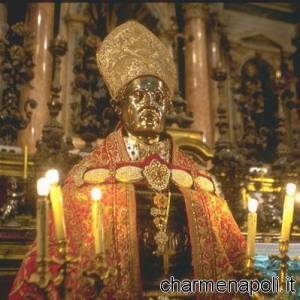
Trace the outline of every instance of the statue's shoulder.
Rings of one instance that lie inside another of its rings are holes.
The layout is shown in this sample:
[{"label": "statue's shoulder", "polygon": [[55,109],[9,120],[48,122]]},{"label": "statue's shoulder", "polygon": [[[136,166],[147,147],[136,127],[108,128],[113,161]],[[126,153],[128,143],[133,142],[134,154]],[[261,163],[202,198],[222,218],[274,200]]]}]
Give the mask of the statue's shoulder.
[{"label": "statue's shoulder", "polygon": [[99,168],[106,168],[109,164],[109,156],[107,155],[106,146],[106,138],[99,143],[96,148],[86,155],[83,158],[79,163],[73,166],[73,167],[68,174],[66,178],[65,183],[72,183],[76,185],[77,186],[81,186],[83,183],[83,177],[85,172],[92,169]]},{"label": "statue's shoulder", "polygon": [[177,147],[174,152],[174,164],[181,168],[186,170],[190,173],[193,178],[194,184],[200,188],[207,191],[212,192],[218,195],[222,194],[220,190],[219,185],[216,180],[214,176],[203,166],[202,166],[196,162],[193,158],[182,150]]},{"label": "statue's shoulder", "polygon": [[91,176],[97,178],[98,183],[102,181],[101,178],[103,178],[103,182],[109,175],[109,173],[115,164],[119,163],[122,159],[122,140],[121,142],[122,136],[119,129],[118,131],[114,131],[101,141],[93,151],[88,154],[77,164],[73,167],[66,178],[65,183],[73,183],[78,187],[84,184],[84,179],[85,175],[88,171]]},{"label": "statue's shoulder", "polygon": [[209,178],[211,176],[207,169],[199,164],[189,155],[181,149],[178,146],[174,145],[173,158],[173,163],[178,166],[184,169],[189,170],[193,177],[202,175]]}]

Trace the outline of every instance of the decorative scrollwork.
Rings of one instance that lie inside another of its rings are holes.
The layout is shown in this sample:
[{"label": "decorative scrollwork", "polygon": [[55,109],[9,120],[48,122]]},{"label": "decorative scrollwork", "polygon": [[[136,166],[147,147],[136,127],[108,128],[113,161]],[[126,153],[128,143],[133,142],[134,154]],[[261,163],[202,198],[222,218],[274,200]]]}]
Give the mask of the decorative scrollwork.
[{"label": "decorative scrollwork", "polygon": [[44,173],[48,168],[56,168],[61,171],[61,174],[65,175],[69,170],[80,158],[79,156],[70,154],[69,151],[73,148],[72,141],[64,141],[64,132],[62,124],[56,120],[62,106],[61,102],[59,101],[61,89],[60,80],[60,71],[61,57],[67,52],[67,45],[65,41],[60,38],[56,38],[51,43],[48,50],[52,53],[54,62],[54,74],[51,89],[51,98],[47,104],[48,106],[50,117],[48,121],[45,125],[42,131],[42,138],[37,144],[37,150],[35,156],[36,163],[38,172]]},{"label": "decorative scrollwork", "polygon": [[30,121],[33,109],[37,106],[37,102],[32,99],[27,99],[24,103],[23,109],[20,106],[22,91],[22,86],[28,85],[34,76],[33,69],[34,65],[32,59],[33,55],[32,46],[32,33],[25,27],[23,23],[17,23],[8,30],[7,37],[8,38],[0,40],[0,56],[2,56],[2,60],[0,60],[0,70],[5,86],[2,93],[2,98],[0,102],[0,143],[7,145],[15,145],[17,138],[18,130],[26,128]]},{"label": "decorative scrollwork", "polygon": [[97,43],[100,42],[96,36],[89,34],[89,35],[82,37],[75,51],[75,61],[73,69],[75,76],[73,84],[73,93],[79,95],[79,102],[74,101],[71,106],[73,113],[72,124],[74,132],[77,134],[86,142],[85,151],[89,151],[92,147],[92,143],[98,138],[103,138],[114,128],[118,120],[109,103],[109,98],[108,93],[101,78],[97,67],[96,56]]}]

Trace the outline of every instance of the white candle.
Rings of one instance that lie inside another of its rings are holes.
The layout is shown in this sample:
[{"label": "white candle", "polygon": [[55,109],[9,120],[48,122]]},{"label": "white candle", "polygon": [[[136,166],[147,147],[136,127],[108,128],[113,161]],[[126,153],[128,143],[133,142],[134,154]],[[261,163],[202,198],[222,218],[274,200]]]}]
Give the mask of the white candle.
[{"label": "white candle", "polygon": [[53,170],[49,170],[46,174],[46,177],[50,183],[51,184],[50,193],[50,199],[54,217],[55,229],[57,241],[60,241],[65,240],[66,236],[65,223],[63,209],[63,199],[62,192],[61,188],[58,183],[59,181],[59,174],[57,170],[51,169]]},{"label": "white candle", "polygon": [[29,146],[25,145],[24,150],[24,162],[23,177],[25,179],[27,179],[28,173],[28,147]]},{"label": "white candle", "polygon": [[281,235],[281,239],[287,241],[289,240],[291,228],[293,220],[294,210],[295,195],[296,189],[296,185],[292,183],[288,183],[286,187],[286,193],[284,201],[283,214],[282,220]]},{"label": "white candle", "polygon": [[295,201],[296,203],[300,204],[300,192],[298,192],[295,196]]},{"label": "white candle", "polygon": [[101,200],[102,196],[102,192],[100,188],[94,187],[91,191],[91,197],[93,201],[92,206],[92,216],[93,232],[94,238],[95,254],[97,255],[102,254],[103,256],[104,252],[104,240],[103,219],[103,210]]},{"label": "white candle", "polygon": [[275,74],[275,76],[277,80],[281,79],[282,74],[281,70],[277,70]]},{"label": "white candle", "polygon": [[48,256],[48,201],[47,197],[49,193],[50,185],[48,181],[44,177],[37,180],[37,192],[38,194],[37,207],[37,254],[38,260],[45,261]]},{"label": "white candle", "polygon": [[255,251],[256,243],[255,243],[257,224],[257,215],[256,211],[257,209],[258,203],[256,199],[249,198],[248,203],[249,212],[248,215],[248,225],[247,244],[247,257],[251,257],[250,258],[255,256]]}]

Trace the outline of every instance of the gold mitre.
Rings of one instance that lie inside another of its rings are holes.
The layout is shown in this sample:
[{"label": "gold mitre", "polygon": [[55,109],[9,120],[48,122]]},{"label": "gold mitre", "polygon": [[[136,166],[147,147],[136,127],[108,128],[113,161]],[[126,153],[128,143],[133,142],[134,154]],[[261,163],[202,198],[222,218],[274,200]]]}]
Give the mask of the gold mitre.
[{"label": "gold mitre", "polygon": [[134,21],[128,21],[114,29],[103,41],[97,51],[97,62],[99,70],[113,99],[116,98],[129,82],[139,77],[148,75],[155,76],[164,82],[169,89],[171,98],[173,96],[176,80],[176,68],[172,56],[164,44],[150,31],[145,27],[139,23]]}]

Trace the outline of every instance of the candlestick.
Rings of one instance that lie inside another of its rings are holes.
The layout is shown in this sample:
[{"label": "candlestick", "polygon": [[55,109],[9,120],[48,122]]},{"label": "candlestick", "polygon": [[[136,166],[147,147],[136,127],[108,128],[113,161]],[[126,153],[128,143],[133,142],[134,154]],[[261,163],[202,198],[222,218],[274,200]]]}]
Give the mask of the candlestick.
[{"label": "candlestick", "polygon": [[102,192],[100,188],[94,187],[91,191],[91,197],[93,201],[92,208],[92,216],[93,232],[95,244],[95,254],[97,255],[101,254],[102,256],[104,253],[104,241],[103,220],[103,210],[101,201],[100,201],[102,197]]},{"label": "candlestick", "polygon": [[47,198],[49,193],[50,185],[46,178],[40,178],[37,182],[37,191],[39,196],[37,202],[37,260],[38,272],[40,275],[41,281],[45,280],[47,271],[48,251],[48,200]]},{"label": "candlestick", "polygon": [[281,237],[282,240],[287,241],[289,240],[294,211],[294,204],[296,188],[296,185],[292,183],[288,183],[286,186],[286,193],[284,201],[283,214],[282,220]]},{"label": "candlestick", "polygon": [[55,229],[57,241],[62,241],[66,239],[65,225],[63,209],[63,200],[62,191],[60,185],[58,184],[59,180],[59,174],[57,170],[53,169],[48,171],[47,170],[46,177],[51,184],[50,193],[50,198],[53,212],[54,216]]},{"label": "candlestick", "polygon": [[249,210],[248,217],[248,225],[247,244],[247,258],[251,258],[255,256],[255,245],[256,247],[255,240],[256,236],[257,220],[257,214],[256,212],[258,204],[257,200],[255,199],[250,198],[248,201],[248,206]]},{"label": "candlestick", "polygon": [[24,161],[23,174],[23,178],[26,179],[27,179],[28,167],[28,147],[29,146],[25,145],[24,150]]}]

